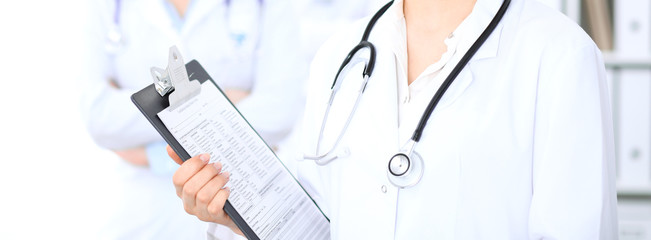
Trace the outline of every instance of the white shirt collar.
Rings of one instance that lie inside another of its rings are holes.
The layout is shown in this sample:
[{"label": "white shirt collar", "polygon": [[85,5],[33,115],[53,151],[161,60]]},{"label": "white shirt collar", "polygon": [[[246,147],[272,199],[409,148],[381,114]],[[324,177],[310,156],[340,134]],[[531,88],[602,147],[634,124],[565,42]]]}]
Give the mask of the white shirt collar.
[{"label": "white shirt collar", "polygon": [[[407,59],[406,36],[406,28],[403,10],[403,0],[396,0],[388,11],[390,19],[393,25],[395,33],[391,42],[393,43],[392,49],[396,56],[399,95],[401,104],[409,101],[413,97],[424,91],[428,92],[432,89],[426,86],[431,84],[447,64],[453,62],[453,57],[465,53],[469,47],[464,47],[463,39],[468,39],[473,38],[473,29],[469,27],[473,24],[472,12],[451,34],[449,38],[445,39],[444,42],[447,46],[447,51],[441,56],[440,60],[429,65],[415,80],[411,85],[407,86]],[[432,90],[436,91],[440,83]]]},{"label": "white shirt collar", "polygon": [[402,126],[404,114],[402,112],[406,104],[416,100],[416,105],[425,105],[438,89],[451,70],[484,30],[491,20],[501,4],[501,0],[478,0],[472,11],[452,33],[450,37],[444,40],[448,48],[446,52],[442,55],[440,60],[428,66],[416,79],[411,85],[407,85],[407,59],[406,36],[406,27],[403,9],[403,0],[396,0],[388,10],[387,13],[388,22],[392,24],[392,28],[391,40],[392,44],[391,48],[396,57],[396,66],[400,116],[400,121]]}]

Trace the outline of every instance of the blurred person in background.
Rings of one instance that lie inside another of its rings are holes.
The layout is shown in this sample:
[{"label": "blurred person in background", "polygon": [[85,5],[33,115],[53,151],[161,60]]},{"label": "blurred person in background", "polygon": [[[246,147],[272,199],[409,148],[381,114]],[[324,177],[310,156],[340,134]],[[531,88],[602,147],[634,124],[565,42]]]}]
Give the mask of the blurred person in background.
[{"label": "blurred person in background", "polygon": [[[306,76],[306,62],[300,60],[300,52],[294,48],[298,45],[298,26],[289,0],[142,0],[120,1],[103,0],[90,3],[89,46],[87,64],[83,70],[87,72],[82,102],[82,111],[89,133],[98,145],[114,152],[128,164],[120,163],[118,180],[120,195],[117,199],[118,210],[101,236],[112,239],[205,239],[205,224],[185,213],[174,194],[171,177],[177,166],[167,155],[165,149],[166,143],[131,102],[130,97],[133,93],[152,83],[149,67],[166,67],[169,47],[176,44],[186,60],[197,59],[270,146],[276,146],[290,131],[303,106],[302,81]],[[213,226],[211,233],[229,239],[230,229]]]},{"label": "blurred person in background", "polygon": [[384,0],[358,0],[354,1],[344,0],[295,0],[294,9],[300,20],[299,26],[300,28],[301,50],[303,54],[303,59],[309,63],[312,59],[321,45],[333,34],[339,29],[353,23],[362,18],[370,15],[387,2]]}]

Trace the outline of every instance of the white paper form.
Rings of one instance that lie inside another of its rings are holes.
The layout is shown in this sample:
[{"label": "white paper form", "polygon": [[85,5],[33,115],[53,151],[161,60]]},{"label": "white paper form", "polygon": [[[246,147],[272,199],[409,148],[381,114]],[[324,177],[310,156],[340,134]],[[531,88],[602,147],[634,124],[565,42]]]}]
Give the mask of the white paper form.
[{"label": "white paper form", "polygon": [[210,80],[202,84],[202,93],[173,110],[166,109],[157,114],[172,134],[192,157],[202,153],[210,153],[211,162],[218,161],[222,163],[223,170],[231,173],[230,179],[227,185],[232,189],[228,200],[260,239],[330,239],[329,230],[329,222],[309,196],[239,113]]}]

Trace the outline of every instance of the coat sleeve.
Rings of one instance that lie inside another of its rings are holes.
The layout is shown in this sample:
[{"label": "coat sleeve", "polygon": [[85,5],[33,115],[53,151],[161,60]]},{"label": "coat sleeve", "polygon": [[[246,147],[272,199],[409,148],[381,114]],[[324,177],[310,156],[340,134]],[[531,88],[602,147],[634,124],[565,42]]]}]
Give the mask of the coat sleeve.
[{"label": "coat sleeve", "polygon": [[615,162],[613,126],[604,66],[600,51],[591,43],[580,47],[544,54],[540,68],[535,115],[533,166],[533,192],[530,210],[529,229],[530,239],[617,239],[616,197],[615,182]]},{"label": "coat sleeve", "polygon": [[272,146],[275,146],[288,135],[302,112],[305,95],[302,89],[307,76],[307,63],[301,59],[301,55],[297,48],[299,44],[298,31],[298,23],[291,7],[291,1],[283,0],[276,0],[269,3],[265,2],[263,16],[262,27],[255,66],[254,83],[249,96],[238,103],[237,107],[266,142]]},{"label": "coat sleeve", "polygon": [[114,59],[107,49],[109,44],[108,37],[110,26],[114,24],[113,15],[115,11],[115,1],[94,1],[88,4],[90,13],[85,36],[86,47],[84,64],[81,68],[82,76],[81,83],[82,89],[80,105],[82,116],[90,135],[99,146],[110,149],[119,150],[138,146],[162,139],[155,130],[142,115],[131,101],[129,96],[140,89],[124,89],[112,86],[110,81],[114,77]]}]

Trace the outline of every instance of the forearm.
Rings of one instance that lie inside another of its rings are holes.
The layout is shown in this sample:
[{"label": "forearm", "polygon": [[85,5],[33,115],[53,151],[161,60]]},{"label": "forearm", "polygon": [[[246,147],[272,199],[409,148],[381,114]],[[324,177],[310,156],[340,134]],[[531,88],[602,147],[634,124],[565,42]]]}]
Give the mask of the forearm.
[{"label": "forearm", "polygon": [[103,86],[98,84],[92,88],[86,90],[82,102],[82,111],[84,119],[89,132],[94,141],[102,147],[114,150],[123,150],[141,146],[154,141],[160,140],[160,137],[155,130],[139,112],[130,100],[130,96],[132,91],[116,89],[110,86],[107,79]]}]

